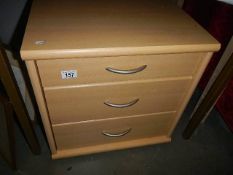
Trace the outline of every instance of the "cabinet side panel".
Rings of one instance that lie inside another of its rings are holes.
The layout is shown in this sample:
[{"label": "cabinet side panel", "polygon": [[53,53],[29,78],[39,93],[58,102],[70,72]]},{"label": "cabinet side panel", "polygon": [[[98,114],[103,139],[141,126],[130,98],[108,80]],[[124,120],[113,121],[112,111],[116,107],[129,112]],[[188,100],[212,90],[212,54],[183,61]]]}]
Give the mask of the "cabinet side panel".
[{"label": "cabinet side panel", "polygon": [[38,73],[37,68],[34,61],[26,61],[26,65],[28,70],[29,75],[32,85],[36,99],[39,109],[44,127],[47,138],[52,154],[56,153],[56,146],[53,133],[50,122],[46,105],[44,98],[40,80],[38,76]]},{"label": "cabinet side panel", "polygon": [[181,116],[184,111],[184,110],[188,103],[197,85],[203,73],[211,58],[213,54],[213,52],[207,52],[202,61],[196,71],[193,77],[193,82],[192,82],[190,87],[186,93],[186,94],[179,109],[177,111],[177,115],[175,120],[173,124],[169,133],[169,135],[171,135]]}]

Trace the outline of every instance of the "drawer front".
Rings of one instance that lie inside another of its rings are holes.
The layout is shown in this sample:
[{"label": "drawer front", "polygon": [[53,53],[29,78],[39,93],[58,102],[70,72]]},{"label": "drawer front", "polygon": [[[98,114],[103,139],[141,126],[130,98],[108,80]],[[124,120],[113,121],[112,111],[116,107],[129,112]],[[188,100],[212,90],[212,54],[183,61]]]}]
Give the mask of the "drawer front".
[{"label": "drawer front", "polygon": [[186,91],[190,85],[191,79],[180,79],[182,80],[158,81],[121,84],[100,86],[80,87],[75,87],[45,90],[45,95],[51,120],[53,124],[65,123],[70,122],[75,122],[99,119],[110,118],[125,116],[171,111],[175,111],[180,104]]},{"label": "drawer front", "polygon": [[53,130],[58,150],[76,148],[103,144],[123,141],[144,138],[160,136],[166,136],[168,133],[172,123],[175,117],[175,113],[167,113],[165,114],[156,114],[158,115],[153,114],[142,116],[124,117],[126,118],[109,119],[97,121],[76,123],[71,124],[57,125],[53,126]]},{"label": "drawer front", "polygon": [[[98,58],[89,58],[71,59],[49,60],[45,60],[37,61],[40,76],[44,87],[56,86],[73,85],[77,85],[93,83],[114,82],[119,81],[123,81],[145,79],[149,79],[169,77],[184,76],[192,76],[200,62],[203,55],[202,53],[186,53],[184,54],[177,54],[155,55],[133,56],[110,57]],[[65,79],[62,79],[61,71],[68,71],[70,70],[75,70],[77,73],[77,77]],[[120,72],[117,70],[126,70]],[[106,70],[107,67],[110,70]]]}]

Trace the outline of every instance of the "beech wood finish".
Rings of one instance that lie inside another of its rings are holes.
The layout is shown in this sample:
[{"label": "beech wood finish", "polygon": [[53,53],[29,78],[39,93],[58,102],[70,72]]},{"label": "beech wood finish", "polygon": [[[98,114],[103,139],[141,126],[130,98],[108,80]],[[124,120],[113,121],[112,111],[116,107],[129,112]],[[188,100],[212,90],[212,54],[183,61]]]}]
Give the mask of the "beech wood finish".
[{"label": "beech wood finish", "polygon": [[[60,158],[120,149],[159,143],[169,142],[172,133],[205,68],[208,63],[213,52],[220,48],[220,44],[180,9],[166,2],[149,0],[143,1],[118,1],[108,0],[88,1],[63,0],[55,1],[35,0],[32,9],[21,50],[22,57],[26,62],[43,121],[46,133],[52,153],[52,158]],[[62,79],[61,71],[74,70],[78,72],[76,78]]]},{"label": "beech wood finish", "polygon": [[[81,1],[71,0],[67,2],[63,0],[54,1],[38,0],[34,0],[32,7],[32,11],[29,20],[21,51],[23,59],[40,59],[63,58],[111,56],[132,55],[144,54],[175,53],[210,51],[215,51],[219,49],[219,43],[179,8],[161,0],[154,1],[150,0],[143,1],[139,0],[130,1],[126,0],[113,1],[115,0]],[[45,44],[33,44],[37,41],[45,41]]]},{"label": "beech wood finish", "polygon": [[[188,53],[183,54],[176,54],[154,55],[139,55],[131,56],[109,57],[94,58],[88,59],[83,58],[77,59],[66,59],[66,61],[62,60],[49,60],[37,61],[37,63],[43,87],[66,86],[71,85],[75,85],[96,84],[110,82],[114,82],[134,80],[154,79],[171,77],[188,76],[192,76],[202,60],[202,59],[205,54],[201,53]],[[128,70],[139,67],[144,65],[148,66],[145,69],[139,72],[131,74],[123,75],[112,73],[106,70],[108,67],[125,70]],[[78,74],[78,78],[72,79],[62,80],[60,72],[62,70],[77,70]]]},{"label": "beech wood finish", "polygon": [[67,149],[57,150],[57,153],[52,155],[52,158],[55,159],[69,157],[73,156],[77,156],[95,153],[104,152],[115,150],[119,150],[134,147],[138,147],[146,145],[150,145],[154,144],[170,142],[171,140],[171,138],[167,136],[159,136],[155,137],[151,137],[138,139],[133,140],[129,140],[118,142],[107,143],[98,145],[81,147],[82,148]]},{"label": "beech wood finish", "polygon": [[50,148],[50,149],[53,154],[56,153],[56,144],[54,140],[53,132],[51,128],[51,125],[49,115],[47,111],[47,107],[45,101],[43,92],[41,87],[41,83],[39,78],[37,69],[35,64],[34,61],[27,61],[26,64],[30,78],[32,81],[32,86],[34,90],[35,95],[38,105],[41,115],[47,138]]},{"label": "beech wood finish", "polygon": [[[106,144],[113,142],[119,142],[127,140],[132,140],[151,137],[160,136],[165,136],[169,133],[170,126],[174,119],[175,113],[167,113],[163,114],[152,114],[141,116],[135,116],[125,117],[113,119],[107,119],[95,121],[74,123],[69,124],[55,125],[53,127],[54,132],[56,141],[58,146],[57,150],[76,148],[80,147],[97,145]],[[132,130],[126,134],[122,136],[116,137],[111,137],[103,135],[103,131],[110,133],[119,133],[123,132],[128,129]]]},{"label": "beech wood finish", "polygon": [[[92,86],[88,87],[66,88],[49,90],[45,90],[45,96],[51,120],[53,124],[65,123],[99,119],[119,117],[133,115],[146,114],[160,112],[173,111],[177,111],[184,97],[186,90],[190,87],[191,79],[184,79],[178,80],[174,80],[166,81],[139,82],[127,84],[127,83],[112,85]],[[124,104],[132,101],[139,98],[138,102],[131,106],[123,108],[117,108],[108,106],[103,102],[108,102],[116,104]]]}]

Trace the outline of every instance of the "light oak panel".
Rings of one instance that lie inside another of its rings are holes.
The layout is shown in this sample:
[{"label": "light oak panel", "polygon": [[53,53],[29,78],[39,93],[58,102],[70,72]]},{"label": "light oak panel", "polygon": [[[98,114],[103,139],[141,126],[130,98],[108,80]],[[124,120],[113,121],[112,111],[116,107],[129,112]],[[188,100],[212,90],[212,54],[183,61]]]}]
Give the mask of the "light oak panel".
[{"label": "light oak panel", "polygon": [[39,109],[44,127],[47,138],[52,154],[56,153],[57,147],[56,149],[56,144],[54,140],[53,132],[51,127],[49,115],[47,110],[47,106],[44,98],[43,91],[40,80],[38,74],[36,65],[34,61],[26,61],[26,64],[29,75],[32,85],[36,99]]},{"label": "light oak panel", "polygon": [[123,141],[105,144],[90,146],[86,146],[79,148],[69,149],[65,149],[57,150],[57,152],[53,154],[52,153],[52,158],[55,159],[65,158],[67,157],[85,155],[95,153],[111,151],[115,150],[119,150],[123,149],[130,148],[138,147],[148,145],[159,144],[169,142],[171,141],[171,138],[167,136],[156,136],[158,137],[141,138],[127,141]]},{"label": "light oak panel", "polygon": [[[175,6],[165,1],[157,1],[151,0],[143,1],[139,0],[129,1],[116,0],[80,1],[75,0],[63,1],[34,0],[32,8],[32,12],[29,19],[21,50],[22,59],[41,59],[81,57],[88,57],[121,55],[167,53],[203,51],[213,51],[219,49],[220,46],[216,40],[212,37],[183,11]],[[44,40],[46,44],[37,45],[34,43],[39,40]]]},{"label": "light oak panel", "polygon": [[[144,1],[138,0],[100,0],[96,1],[88,0],[81,1],[75,0],[61,0],[57,1],[51,0],[34,0],[20,53],[27,65],[39,108],[53,158],[59,158],[100,152],[133,147],[170,141],[170,137],[196,86],[213,52],[219,50],[220,44],[199,25],[179,8],[162,0],[148,0]],[[138,73],[130,75],[120,75],[107,72],[104,68],[111,67],[118,69],[132,69],[143,65],[147,65],[146,69]],[[130,107],[118,109],[107,106],[102,103],[106,100],[117,104],[129,102],[139,97],[139,102]],[[78,70],[78,79],[61,80],[60,70],[73,70]],[[129,127],[133,128],[131,132],[119,138],[111,138],[101,135],[102,130],[118,134],[124,131]]]},{"label": "light oak panel", "polygon": [[[188,89],[192,79],[174,79],[176,80],[164,81],[138,82],[121,84],[107,85],[83,87],[69,87],[61,88],[57,89],[45,90],[45,95],[51,120],[53,124],[74,122],[99,119],[133,115],[153,113],[160,112],[173,111],[177,110],[182,98],[185,94],[186,89]],[[110,107],[104,104],[106,101],[117,104],[122,104],[130,102],[136,99],[140,99],[137,103],[129,107],[122,108],[118,108]]]},{"label": "light oak panel", "polygon": [[171,135],[176,126],[188,103],[197,85],[205,70],[205,69],[209,62],[213,54],[213,52],[207,52],[203,58],[203,60],[198,68],[196,69],[195,74],[193,78],[193,80],[190,86],[185,93],[186,94],[181,101],[180,107],[177,111],[177,115],[175,120],[170,130],[169,135]]},{"label": "light oak panel", "polygon": [[[174,119],[175,113],[165,113],[163,114],[152,114],[141,116],[137,116],[121,118],[101,120],[87,122],[73,123],[69,124],[53,125],[53,130],[55,134],[55,138],[57,145],[58,150],[77,148],[88,146],[98,145],[136,139],[153,137],[158,136],[167,135],[172,123]],[[124,135],[119,137],[111,137],[103,135],[102,132],[115,133],[121,133],[131,127],[131,131]]]},{"label": "light oak panel", "polygon": [[[188,76],[192,76],[197,67],[201,61],[204,53],[186,53],[184,54],[175,54],[153,55],[147,55],[141,56],[137,55],[133,56],[106,57],[100,58],[95,58],[85,59],[87,58],[73,59],[47,60],[37,61],[37,63],[43,87],[57,86],[72,85],[79,85],[95,83],[113,82],[122,81],[137,80],[157,78],[171,77]],[[125,74],[125,75],[113,73],[106,70],[109,67],[117,69],[126,70],[137,68],[144,65],[148,65],[145,69],[139,72],[132,74]],[[65,70],[77,70],[78,76],[77,78],[67,79],[61,79],[61,71]]]}]

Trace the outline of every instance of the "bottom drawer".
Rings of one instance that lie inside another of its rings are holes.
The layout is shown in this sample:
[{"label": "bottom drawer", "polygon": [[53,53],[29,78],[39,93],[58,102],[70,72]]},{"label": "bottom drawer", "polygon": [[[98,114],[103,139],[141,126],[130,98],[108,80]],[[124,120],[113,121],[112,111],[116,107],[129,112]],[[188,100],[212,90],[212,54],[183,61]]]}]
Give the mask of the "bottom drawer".
[{"label": "bottom drawer", "polygon": [[169,130],[174,119],[176,112],[172,113],[154,114],[127,117],[121,118],[107,119],[95,121],[81,122],[77,123],[53,125],[53,129],[58,151],[59,150],[70,149],[79,148],[87,146],[92,146],[117,142],[132,140],[143,138],[153,137],[158,136],[164,136],[168,135]]}]

